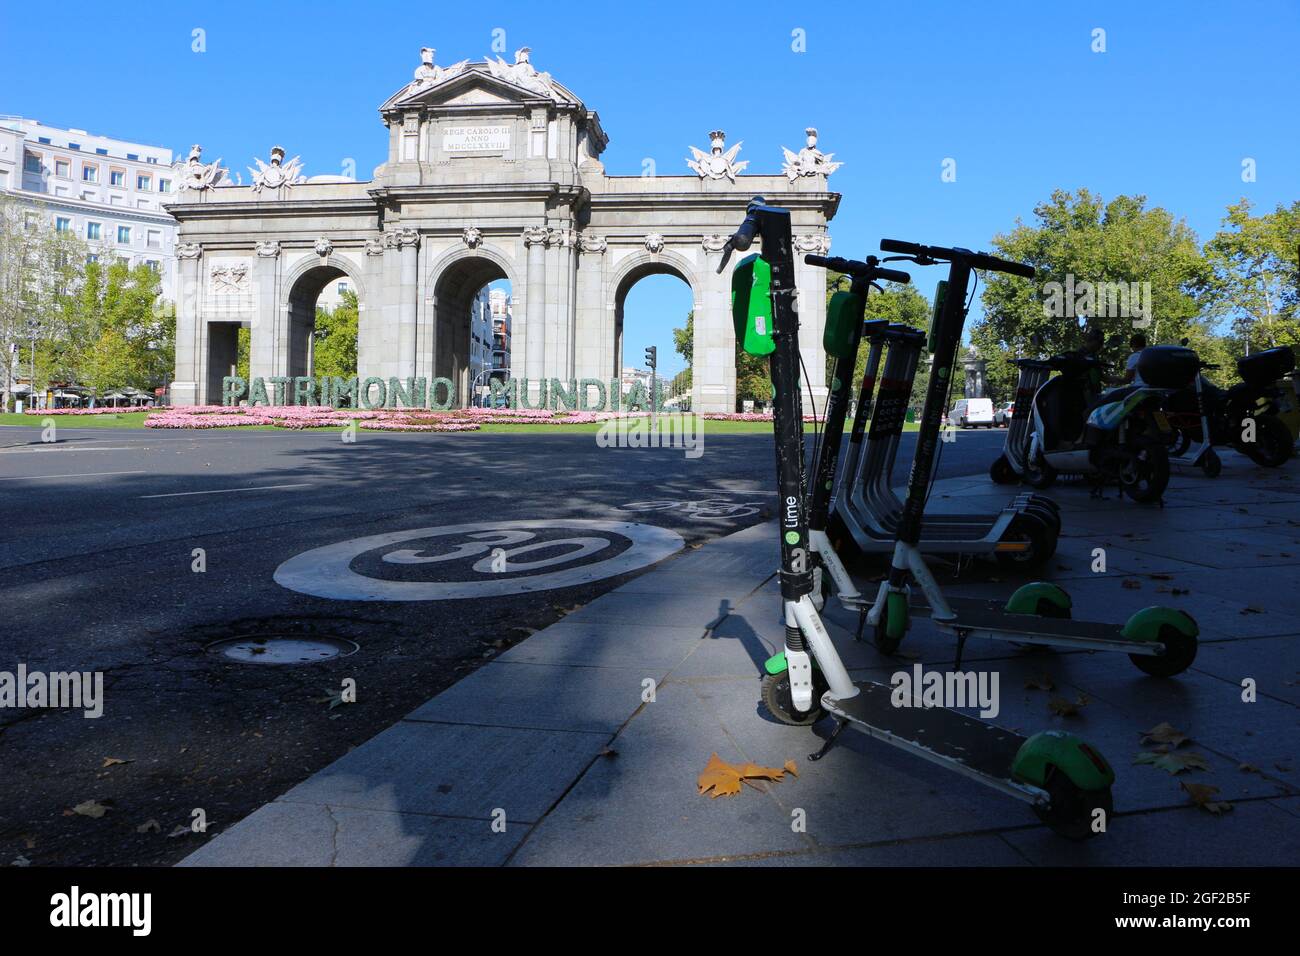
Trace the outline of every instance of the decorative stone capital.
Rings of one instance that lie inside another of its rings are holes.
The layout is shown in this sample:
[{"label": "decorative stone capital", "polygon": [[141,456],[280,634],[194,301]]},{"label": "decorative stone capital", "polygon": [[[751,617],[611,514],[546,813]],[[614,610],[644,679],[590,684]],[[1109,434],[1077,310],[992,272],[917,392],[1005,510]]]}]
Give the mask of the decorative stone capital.
[{"label": "decorative stone capital", "polygon": [[551,231],[545,227],[541,226],[528,226],[523,231],[523,239],[526,247],[530,247],[536,245],[540,245],[544,246],[549,245],[552,235]]},{"label": "decorative stone capital", "polygon": [[578,240],[580,251],[587,253],[603,254],[607,251],[608,245],[606,238],[602,236],[586,235],[581,235]]},{"label": "decorative stone capital", "polygon": [[655,233],[651,233],[645,237],[644,244],[646,250],[652,254],[656,254],[662,252],[665,246],[665,241],[662,235]]},{"label": "decorative stone capital", "polygon": [[704,236],[701,242],[702,249],[707,252],[721,252],[725,246],[728,237],[716,234]]},{"label": "decorative stone capital", "polygon": [[384,237],[380,237],[373,237],[365,239],[364,250],[366,255],[371,256],[377,256],[383,254],[385,247]]},{"label": "decorative stone capital", "polygon": [[795,236],[793,240],[794,249],[798,252],[825,255],[830,251],[830,239],[827,235],[817,234]]},{"label": "decorative stone capital", "polygon": [[412,227],[399,227],[384,232],[384,244],[386,248],[393,248],[400,249],[408,247],[417,247],[419,243],[419,231]]},{"label": "decorative stone capital", "polygon": [[257,256],[263,258],[274,258],[279,256],[281,251],[281,246],[280,241],[270,240],[258,241],[255,246],[255,251]]},{"label": "decorative stone capital", "polygon": [[557,230],[552,230],[551,242],[562,248],[573,248],[577,245],[578,235],[576,231],[572,229],[559,229]]},{"label": "decorative stone capital", "polygon": [[333,251],[333,244],[328,238],[320,237],[315,242],[313,247],[316,254],[323,259],[328,257]]},{"label": "decorative stone capital", "polygon": [[201,244],[194,242],[183,242],[177,244],[174,251],[175,255],[178,259],[197,259],[201,255],[202,249]]},{"label": "decorative stone capital", "polygon": [[476,249],[482,244],[483,238],[481,230],[475,226],[466,226],[462,232],[462,240],[466,246],[472,249]]}]

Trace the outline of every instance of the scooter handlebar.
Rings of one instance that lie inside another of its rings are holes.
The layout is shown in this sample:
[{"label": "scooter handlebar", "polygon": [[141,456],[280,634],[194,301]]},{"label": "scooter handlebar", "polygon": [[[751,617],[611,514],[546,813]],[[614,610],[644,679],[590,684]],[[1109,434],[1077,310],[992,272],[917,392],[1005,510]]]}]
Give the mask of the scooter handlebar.
[{"label": "scooter handlebar", "polygon": [[900,270],[886,268],[870,263],[836,257],[827,257],[811,254],[804,256],[805,263],[850,275],[870,279],[881,279],[903,284],[910,283],[910,274]]},{"label": "scooter handlebar", "polygon": [[1036,273],[1032,266],[1014,262],[984,253],[970,251],[965,249],[930,246],[893,239],[881,239],[880,246],[882,251],[929,259],[949,261],[964,261],[973,268],[984,269],[1006,273],[1032,279]]}]

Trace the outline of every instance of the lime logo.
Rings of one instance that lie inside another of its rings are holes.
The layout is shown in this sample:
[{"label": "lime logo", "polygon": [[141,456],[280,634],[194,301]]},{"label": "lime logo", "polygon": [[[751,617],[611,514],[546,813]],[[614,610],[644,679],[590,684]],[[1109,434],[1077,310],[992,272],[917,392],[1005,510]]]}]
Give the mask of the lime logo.
[{"label": "lime logo", "polygon": [[948,378],[948,371],[947,367],[938,369],[938,373],[940,380]]},{"label": "lime logo", "polygon": [[842,384],[841,380],[837,377],[834,377],[832,383],[831,387],[834,392],[840,389]]},{"label": "lime logo", "polygon": [[787,544],[794,545],[800,541],[800,537],[799,532],[791,531],[786,533],[784,537]]}]

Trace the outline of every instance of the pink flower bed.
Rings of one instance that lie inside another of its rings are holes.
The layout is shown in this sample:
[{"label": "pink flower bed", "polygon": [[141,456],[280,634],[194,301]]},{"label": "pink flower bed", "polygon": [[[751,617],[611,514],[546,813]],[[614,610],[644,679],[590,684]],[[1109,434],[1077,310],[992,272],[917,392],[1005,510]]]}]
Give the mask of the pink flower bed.
[{"label": "pink flower bed", "polygon": [[44,409],[25,409],[24,414],[40,417],[51,416],[88,416],[110,414],[119,414],[154,410],[153,406],[127,407],[66,408]]}]

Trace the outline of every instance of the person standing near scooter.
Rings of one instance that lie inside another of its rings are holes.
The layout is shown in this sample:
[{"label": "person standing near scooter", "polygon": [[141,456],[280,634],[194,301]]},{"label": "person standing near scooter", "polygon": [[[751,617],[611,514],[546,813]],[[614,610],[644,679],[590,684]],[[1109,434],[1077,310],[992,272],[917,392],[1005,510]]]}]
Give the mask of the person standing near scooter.
[{"label": "person standing near scooter", "polygon": [[1141,352],[1147,347],[1147,339],[1144,333],[1138,332],[1131,336],[1129,344],[1131,352],[1126,361],[1126,370],[1123,377],[1123,384],[1142,387],[1144,383],[1138,369],[1138,364]]}]

